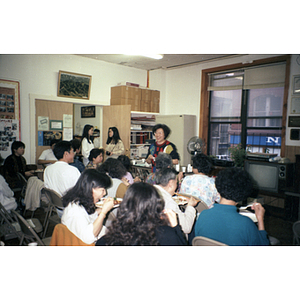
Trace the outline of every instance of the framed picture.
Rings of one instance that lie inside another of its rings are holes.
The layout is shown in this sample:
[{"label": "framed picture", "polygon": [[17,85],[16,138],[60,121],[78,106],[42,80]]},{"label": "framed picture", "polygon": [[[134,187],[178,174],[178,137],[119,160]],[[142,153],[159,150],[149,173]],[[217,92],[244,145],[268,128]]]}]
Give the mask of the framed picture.
[{"label": "framed picture", "polygon": [[296,75],[294,76],[293,77],[293,95],[300,95],[300,75]]},{"label": "framed picture", "polygon": [[50,120],[50,130],[62,130],[63,128],[63,121],[59,120]]},{"label": "framed picture", "polygon": [[85,107],[81,107],[81,118],[95,118],[95,106],[87,106]]},{"label": "framed picture", "polygon": [[91,81],[92,76],[74,73],[62,71],[59,71],[58,86],[58,96],[62,97],[66,97],[89,100],[90,95]]}]

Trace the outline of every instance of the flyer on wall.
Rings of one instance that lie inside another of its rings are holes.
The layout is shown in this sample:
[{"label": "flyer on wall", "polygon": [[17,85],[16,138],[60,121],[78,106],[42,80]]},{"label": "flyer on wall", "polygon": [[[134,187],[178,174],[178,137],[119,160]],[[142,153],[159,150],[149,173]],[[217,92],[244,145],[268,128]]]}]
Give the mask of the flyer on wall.
[{"label": "flyer on wall", "polygon": [[0,119],[0,153],[2,158],[4,159],[11,154],[11,145],[14,141],[19,140],[19,120],[13,119]]}]

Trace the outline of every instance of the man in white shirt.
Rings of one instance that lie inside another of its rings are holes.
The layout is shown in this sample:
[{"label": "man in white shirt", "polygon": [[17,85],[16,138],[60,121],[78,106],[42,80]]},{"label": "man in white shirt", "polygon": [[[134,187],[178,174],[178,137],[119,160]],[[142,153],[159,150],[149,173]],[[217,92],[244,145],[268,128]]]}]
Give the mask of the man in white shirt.
[{"label": "man in white shirt", "polygon": [[55,191],[62,196],[71,188],[75,185],[77,181],[80,176],[80,171],[75,167],[68,164],[74,162],[74,151],[71,145],[71,142],[67,141],[60,141],[55,145],[54,150],[54,154],[58,160],[53,164],[47,167],[46,168],[44,174],[44,186]]},{"label": "man in white shirt", "polygon": [[39,165],[43,165],[48,166],[56,162],[57,160],[57,159],[54,154],[53,150],[57,142],[57,140],[53,139],[55,140],[51,140],[50,144],[50,148],[43,151],[39,158],[38,159],[38,163]]},{"label": "man in white shirt", "polygon": [[159,171],[156,177],[156,185],[154,185],[158,191],[161,195],[165,202],[165,209],[171,209],[178,215],[179,223],[180,227],[181,225],[182,230],[186,235],[190,233],[192,229],[195,219],[196,215],[196,211],[194,207],[197,205],[197,201],[192,197],[189,199],[184,213],[180,210],[178,205],[172,197],[176,191],[177,185],[176,171],[172,168],[164,168]]}]

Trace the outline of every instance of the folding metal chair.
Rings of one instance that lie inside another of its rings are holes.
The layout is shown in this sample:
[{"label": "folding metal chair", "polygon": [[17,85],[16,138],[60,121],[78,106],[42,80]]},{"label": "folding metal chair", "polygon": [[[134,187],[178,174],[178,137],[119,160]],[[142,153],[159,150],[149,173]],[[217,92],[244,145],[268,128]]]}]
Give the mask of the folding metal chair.
[{"label": "folding metal chair", "polygon": [[197,236],[193,239],[192,244],[192,246],[227,246],[227,245],[218,241],[208,238],[201,236]]},{"label": "folding metal chair", "polygon": [[14,214],[18,221],[21,228],[22,234],[23,232],[23,237],[21,243],[21,244],[27,242],[28,245],[31,242],[36,242],[41,246],[49,245],[50,243],[50,238],[45,239],[41,239],[38,235],[36,231],[34,229],[35,226],[33,222],[31,220],[33,219],[26,220],[17,212],[16,211],[12,211],[13,215]]},{"label": "folding metal chair", "polygon": [[64,209],[62,201],[62,197],[56,192],[53,190],[47,188],[43,188],[44,194],[45,194],[49,201],[48,207],[46,215],[44,222],[44,229],[42,237],[43,238],[45,237],[48,227],[50,221],[56,224],[57,224],[61,223],[61,219],[57,213],[56,209],[58,208],[58,209],[62,210]]},{"label": "folding metal chair", "polygon": [[300,245],[300,221],[296,221],[293,225],[293,245]]},{"label": "folding metal chair", "polygon": [[19,223],[14,219],[12,217],[4,207],[0,202],[0,237],[3,237],[5,241],[8,240],[15,239],[13,238],[18,238],[20,242],[19,246],[20,245],[22,244],[23,236]]}]

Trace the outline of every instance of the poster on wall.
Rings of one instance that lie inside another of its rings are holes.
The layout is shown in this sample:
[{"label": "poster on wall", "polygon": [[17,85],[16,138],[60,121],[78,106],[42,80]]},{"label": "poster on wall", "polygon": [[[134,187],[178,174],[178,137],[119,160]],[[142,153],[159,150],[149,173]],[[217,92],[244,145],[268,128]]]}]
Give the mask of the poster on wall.
[{"label": "poster on wall", "polygon": [[60,141],[62,140],[62,131],[38,131],[38,146],[50,146],[51,140],[55,140]]},{"label": "poster on wall", "polygon": [[14,81],[10,80],[0,79],[0,119],[6,119],[17,120],[18,123],[19,137],[21,136],[20,131],[20,84],[18,81]]},{"label": "poster on wall", "polygon": [[49,130],[49,117],[39,116],[38,117],[38,130],[42,131],[43,130]]},{"label": "poster on wall", "polygon": [[19,140],[19,120],[13,119],[0,119],[0,151],[1,157],[5,159],[5,158],[11,154],[11,145],[14,141]]}]

